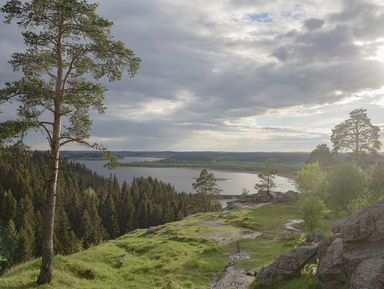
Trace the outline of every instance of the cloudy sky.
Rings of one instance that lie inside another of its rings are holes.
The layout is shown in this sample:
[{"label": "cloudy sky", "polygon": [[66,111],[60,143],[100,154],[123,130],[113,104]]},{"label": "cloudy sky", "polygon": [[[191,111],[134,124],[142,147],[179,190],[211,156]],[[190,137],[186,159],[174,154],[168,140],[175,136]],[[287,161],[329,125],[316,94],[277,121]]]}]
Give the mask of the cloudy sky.
[{"label": "cloudy sky", "polygon": [[[113,33],[117,39],[121,39],[144,60],[139,73],[135,78],[108,85],[106,100],[107,112],[103,115],[93,115],[92,139],[100,141],[112,149],[137,150],[211,150],[234,151],[308,151],[320,143],[329,143],[330,129],[346,118],[351,110],[363,107],[367,109],[372,122],[384,129],[384,2],[380,0],[252,0],[192,0],[100,0],[99,13],[114,21]],[[16,78],[7,61],[12,53],[23,49],[22,40],[15,26],[0,23],[0,84]],[[34,148],[46,148],[44,137],[33,134],[29,139]],[[1,118],[12,117],[12,111],[3,108]]]}]

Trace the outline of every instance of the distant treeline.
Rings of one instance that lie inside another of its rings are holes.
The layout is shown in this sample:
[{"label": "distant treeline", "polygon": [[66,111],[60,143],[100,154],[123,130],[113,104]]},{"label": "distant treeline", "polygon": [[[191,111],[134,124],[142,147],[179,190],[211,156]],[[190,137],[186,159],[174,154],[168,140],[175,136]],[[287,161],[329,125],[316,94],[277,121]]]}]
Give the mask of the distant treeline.
[{"label": "distant treeline", "polygon": [[[128,151],[113,151],[114,155],[119,158],[128,157],[149,157],[171,159],[182,161],[230,161],[253,162],[275,161],[278,162],[305,162],[309,155],[309,153],[303,152],[217,152],[207,151],[185,152],[161,151],[142,151],[138,152]],[[103,158],[104,156],[102,152],[88,151],[65,151],[62,156],[74,158]]]},{"label": "distant treeline", "polygon": [[[135,178],[131,184],[124,183],[120,185],[115,177],[105,178],[97,175],[80,164],[63,161],[59,179],[58,188],[55,227],[55,252],[59,254],[69,254],[97,244],[104,240],[115,238],[134,229],[147,227],[181,219],[188,214],[199,211],[201,207],[201,202],[196,195],[177,193],[172,186],[152,178]],[[36,152],[31,155],[25,154],[17,156],[0,156],[0,273],[15,264],[41,255],[42,216],[45,209],[44,204],[44,199],[47,170],[47,156],[43,153]]]}]

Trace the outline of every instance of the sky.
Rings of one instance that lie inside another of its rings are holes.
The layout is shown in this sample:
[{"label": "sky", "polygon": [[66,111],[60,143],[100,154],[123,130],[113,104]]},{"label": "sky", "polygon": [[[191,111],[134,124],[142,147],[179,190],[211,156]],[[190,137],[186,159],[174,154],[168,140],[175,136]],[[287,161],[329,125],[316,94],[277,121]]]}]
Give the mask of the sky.
[{"label": "sky", "polygon": [[[107,83],[106,103],[107,110],[102,116],[92,112],[93,123],[90,140],[100,142],[113,150],[165,150],[188,151],[201,150],[224,151],[309,151],[322,142],[330,144],[329,138],[333,127],[348,118],[348,113],[354,109],[365,107],[373,123],[384,129],[384,2],[380,0],[214,0],[210,1],[202,0],[99,0],[98,14],[113,20],[112,34],[132,49],[143,61],[138,74],[133,78],[124,77],[121,82]],[[0,23],[0,87],[6,82],[18,78],[7,62],[15,51],[23,51],[22,38],[16,26]],[[41,134],[32,133],[27,140],[34,149],[47,149],[46,140]],[[14,111],[3,106],[0,120],[14,117]],[[75,145],[65,149],[79,149]],[[6,0],[0,0],[2,6]]]}]

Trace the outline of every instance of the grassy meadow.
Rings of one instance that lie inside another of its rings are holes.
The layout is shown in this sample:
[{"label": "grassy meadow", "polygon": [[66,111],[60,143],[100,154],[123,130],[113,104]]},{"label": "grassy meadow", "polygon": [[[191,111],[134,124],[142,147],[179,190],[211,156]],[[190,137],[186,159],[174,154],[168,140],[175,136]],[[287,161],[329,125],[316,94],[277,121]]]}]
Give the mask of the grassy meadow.
[{"label": "grassy meadow", "polygon": [[[74,288],[79,289],[114,289],[131,288],[150,289],[154,288],[167,289],[179,289],[183,288],[200,289],[210,288],[211,284],[220,277],[228,261],[229,256],[237,250],[236,240],[241,250],[246,251],[252,258],[240,261],[238,265],[245,270],[250,270],[254,271],[269,263],[283,252],[296,244],[300,238],[300,234],[287,231],[284,226],[290,220],[300,218],[300,204],[285,204],[281,203],[267,205],[251,209],[244,209],[192,215],[181,221],[170,223],[153,228],[136,230],[119,238],[72,255],[55,257],[55,278],[51,285],[37,286],[35,282],[39,267],[39,260],[34,260],[16,267],[12,269],[0,278],[0,289],[25,289],[29,288],[54,289]],[[318,288],[312,279],[301,278],[275,288],[287,289],[300,288],[304,289]],[[328,212],[323,221],[324,228],[329,230],[330,225],[335,218],[332,214]],[[253,239],[248,237],[255,231],[262,232],[263,236]]]}]

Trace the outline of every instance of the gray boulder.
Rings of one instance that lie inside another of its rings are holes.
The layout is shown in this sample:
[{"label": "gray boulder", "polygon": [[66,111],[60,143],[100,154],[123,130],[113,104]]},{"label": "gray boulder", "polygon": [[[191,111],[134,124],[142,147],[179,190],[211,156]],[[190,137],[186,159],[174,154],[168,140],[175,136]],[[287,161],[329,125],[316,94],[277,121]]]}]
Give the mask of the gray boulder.
[{"label": "gray boulder", "polygon": [[370,259],[377,256],[381,256],[384,251],[384,245],[383,241],[369,242],[364,242],[358,241],[360,242],[349,242],[348,246],[348,250],[345,250],[344,255],[343,253],[345,270],[349,276],[353,273],[358,265],[366,259]]},{"label": "gray boulder", "polygon": [[272,263],[262,268],[258,274],[257,273],[256,280],[260,283],[266,283],[277,280],[282,279],[287,279],[292,278],[299,275],[301,269],[315,257],[317,252],[317,246],[301,246],[289,250],[284,253],[279,257]]},{"label": "gray boulder", "polygon": [[337,223],[333,228],[333,232],[340,234],[344,241],[371,240],[378,240],[384,238],[384,198],[378,202],[370,206],[358,213],[344,220]]},{"label": "gray boulder", "polygon": [[290,190],[288,191],[287,192],[283,194],[283,201],[286,202],[294,202],[298,201],[299,197],[300,196],[298,192]]},{"label": "gray boulder", "polygon": [[[327,289],[334,289],[347,288],[345,284],[350,284],[348,288],[353,289],[384,289],[384,199],[348,218],[337,223],[333,228],[334,236],[327,238],[315,238],[293,249],[287,251],[279,257],[271,264],[262,268],[256,277],[258,282],[263,283],[280,279],[285,279],[292,278],[299,274],[301,269],[313,259],[317,257],[319,261],[317,276],[319,280],[327,284]],[[312,243],[315,245],[307,245]]]},{"label": "gray boulder", "polygon": [[350,284],[350,289],[384,289],[384,260],[383,256],[377,256],[372,258],[362,261],[357,267],[351,278]]},{"label": "gray boulder", "polygon": [[346,282],[347,278],[346,274],[344,270],[343,249],[343,240],[340,238],[336,238],[328,247],[320,261],[317,273],[319,280],[328,284],[329,288],[338,288]]},{"label": "gray boulder", "polygon": [[259,203],[268,203],[272,201],[273,201],[274,198],[273,195],[266,191],[261,191],[260,189],[257,194],[253,195],[256,202]]}]

